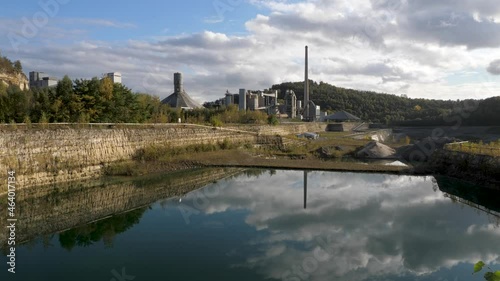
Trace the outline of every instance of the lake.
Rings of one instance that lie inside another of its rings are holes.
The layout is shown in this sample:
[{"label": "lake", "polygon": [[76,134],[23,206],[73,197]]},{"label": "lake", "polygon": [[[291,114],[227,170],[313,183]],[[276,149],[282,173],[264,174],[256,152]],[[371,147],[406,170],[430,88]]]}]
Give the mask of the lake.
[{"label": "lake", "polygon": [[[3,265],[0,280],[96,280],[109,281],[138,280],[350,280],[483,280],[482,273],[471,276],[474,262],[482,260],[495,270],[500,270],[500,203],[498,193],[483,191],[477,187],[446,178],[402,176],[396,175],[268,170],[208,169],[145,178],[122,182],[115,181],[77,187],[60,187],[44,192],[24,191],[19,196],[19,217],[18,240],[24,242],[16,248],[16,274],[7,273],[5,248],[0,259]],[[4,246],[6,235],[0,238]]]}]

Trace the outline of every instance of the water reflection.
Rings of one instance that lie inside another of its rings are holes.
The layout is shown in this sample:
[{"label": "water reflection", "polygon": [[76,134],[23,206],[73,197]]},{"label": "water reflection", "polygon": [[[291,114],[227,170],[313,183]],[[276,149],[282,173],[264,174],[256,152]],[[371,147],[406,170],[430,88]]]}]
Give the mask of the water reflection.
[{"label": "water reflection", "polygon": [[[410,275],[415,277],[428,276],[455,268],[462,263],[473,263],[481,259],[494,264],[499,262],[500,246],[497,242],[500,237],[498,223],[490,222],[485,214],[479,213],[463,204],[455,204],[444,193],[434,190],[435,185],[432,177],[419,177],[317,172],[304,173],[281,171],[274,176],[262,178],[257,182],[252,178],[229,182],[222,186],[221,196],[211,199],[210,204],[202,210],[205,215],[243,210],[249,211],[244,221],[257,230],[268,234],[248,241],[258,249],[240,266],[257,269],[268,278],[296,280],[325,280],[333,278],[340,280],[362,280],[376,276],[392,276]],[[312,263],[311,258],[322,253],[328,254],[328,261]],[[296,198],[300,198],[298,186],[303,185],[304,209],[298,207]],[[200,194],[190,194],[186,199],[195,198]],[[308,188],[307,181],[314,182],[314,186]]]},{"label": "water reflection", "polygon": [[308,171],[304,171],[304,209],[307,209],[307,179]]},{"label": "water reflection", "polygon": [[[27,272],[38,272],[42,270],[54,280],[63,280],[47,266],[36,267],[40,261],[63,262],[70,258],[66,265],[71,271],[84,267],[89,269],[71,280],[109,280],[109,270],[128,263],[127,272],[133,272],[140,280],[156,280],[165,276],[177,280],[351,280],[482,280],[482,275],[471,276],[471,264],[481,259],[495,268],[500,266],[499,219],[500,204],[494,200],[499,194],[445,178],[344,173],[261,170],[248,170],[235,176],[213,182],[236,171],[217,169],[196,171],[176,177],[162,177],[67,194],[63,193],[26,201],[37,203],[36,207],[23,205],[24,221],[34,223],[20,230],[32,233],[45,223],[55,227],[51,233],[60,231],[73,223],[91,219],[99,221],[70,229],[44,241],[45,249],[39,252],[35,246],[22,253]],[[34,280],[39,276],[34,273],[21,280]],[[97,258],[93,264],[89,266],[88,256]],[[177,199],[163,199],[174,196],[183,196],[181,201]],[[67,250],[61,257],[58,246]],[[189,211],[189,220],[185,220],[185,210]]]},{"label": "water reflection", "polygon": [[146,210],[146,208],[141,208],[122,214],[116,215],[100,221],[75,228],[63,232],[59,234],[59,240],[61,247],[70,251],[75,247],[87,247],[102,240],[106,247],[112,247],[115,236],[126,231],[135,225],[138,224],[142,216]]},{"label": "water reflection", "polygon": [[[16,199],[17,230],[16,237],[19,243],[31,241],[38,237],[43,237],[44,240],[50,240],[53,233],[85,225],[68,232],[77,231],[75,245],[83,245],[89,241],[96,241],[99,232],[105,232],[105,241],[109,244],[113,233],[126,231],[120,226],[113,225],[122,218],[118,214],[139,208],[153,203],[160,199],[182,195],[218,180],[240,173],[242,169],[197,169],[172,173],[165,175],[137,178],[131,181],[95,182],[89,182],[24,189],[18,191]],[[7,231],[0,231],[0,243],[3,254],[7,252]],[[111,216],[111,218],[93,225],[84,226],[88,223],[101,220]],[[0,220],[0,229],[6,229],[7,220]],[[7,198],[0,198],[0,202],[7,203]],[[93,238],[82,236],[86,231]],[[67,235],[61,239],[66,242]],[[64,244],[65,247],[74,242]],[[90,230],[93,226],[97,230]]]}]

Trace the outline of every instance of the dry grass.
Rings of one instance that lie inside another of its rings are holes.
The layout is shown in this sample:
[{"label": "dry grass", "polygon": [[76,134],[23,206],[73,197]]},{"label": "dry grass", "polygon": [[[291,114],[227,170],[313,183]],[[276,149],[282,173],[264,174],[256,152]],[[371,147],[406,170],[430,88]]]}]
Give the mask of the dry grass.
[{"label": "dry grass", "polygon": [[477,143],[469,142],[453,143],[445,145],[445,149],[452,151],[465,152],[463,153],[482,155],[486,155],[496,157],[500,157],[500,140],[494,142],[490,142],[489,144],[485,144],[481,142]]},{"label": "dry grass", "polygon": [[341,147],[341,150],[330,149],[330,154],[328,158],[341,158],[368,144],[370,140],[357,140],[345,137],[347,133],[328,133],[320,134],[320,139],[316,140],[299,139],[294,136],[283,137],[285,141],[291,141],[284,151],[272,146],[265,146],[257,148],[247,144],[227,145],[223,143],[207,146],[190,146],[183,148],[162,147],[150,146],[138,152],[133,162],[124,163],[109,167],[106,171],[106,175],[131,175],[144,174],[152,170],[158,172],[163,170],[167,171],[191,167],[209,167],[213,166],[222,167],[276,168],[285,169],[300,169],[342,171],[377,172],[392,173],[409,173],[408,168],[382,165],[351,162],[343,162],[320,159],[320,157],[327,157],[316,152],[325,147],[330,148]]},{"label": "dry grass", "polygon": [[[333,151],[330,155],[334,158],[341,158],[345,156],[350,155],[355,151],[364,146],[370,142],[370,140],[358,140],[344,137],[349,133],[343,132],[338,133],[336,132],[325,132],[320,134],[320,138],[316,140],[296,139],[301,141],[297,144],[288,146],[284,153],[275,153],[278,155],[307,155],[312,153],[315,154],[315,152],[324,147],[341,147],[342,149],[337,151]],[[295,136],[293,137],[289,136],[288,138],[296,138]]]},{"label": "dry grass", "polygon": [[241,150],[232,150],[228,151],[217,151],[198,154],[195,159],[191,159],[186,155],[181,156],[178,160],[191,160],[201,166],[244,167],[259,168],[305,169],[312,170],[347,171],[373,172],[400,173],[409,172],[408,168],[373,164],[343,162],[325,161],[309,156],[303,159],[291,159],[288,157],[279,157],[263,154],[256,154]]}]

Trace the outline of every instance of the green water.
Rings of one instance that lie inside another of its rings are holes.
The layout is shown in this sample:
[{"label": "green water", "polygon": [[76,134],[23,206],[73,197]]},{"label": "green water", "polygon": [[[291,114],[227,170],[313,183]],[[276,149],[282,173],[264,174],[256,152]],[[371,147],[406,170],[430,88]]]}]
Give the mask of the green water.
[{"label": "green water", "polygon": [[[99,221],[65,230],[59,229],[17,246],[16,274],[7,273],[6,256],[2,254],[3,269],[0,275],[0,280],[107,280],[294,280],[484,280],[481,275],[472,275],[472,264],[481,259],[496,270],[500,270],[500,249],[499,204],[491,199],[486,206],[479,205],[484,198],[493,198],[498,194],[478,195],[464,195],[456,190],[465,188],[463,184],[440,178],[385,175],[325,172],[271,171],[253,170],[234,177],[216,182],[181,197],[159,199],[128,212],[123,212]],[[133,188],[148,190],[148,181]],[[25,214],[22,219],[29,220],[34,214]],[[443,193],[439,185],[449,192],[454,194]],[[307,190],[303,188],[307,177]],[[161,179],[153,182],[161,185]]]}]

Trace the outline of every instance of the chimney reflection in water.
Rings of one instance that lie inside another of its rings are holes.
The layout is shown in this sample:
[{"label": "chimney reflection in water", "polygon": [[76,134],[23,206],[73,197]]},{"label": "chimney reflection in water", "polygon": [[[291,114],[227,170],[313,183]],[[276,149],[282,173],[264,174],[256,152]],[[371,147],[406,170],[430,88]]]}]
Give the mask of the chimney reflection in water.
[{"label": "chimney reflection in water", "polygon": [[307,176],[308,172],[306,171],[304,171],[304,209],[307,209]]}]

